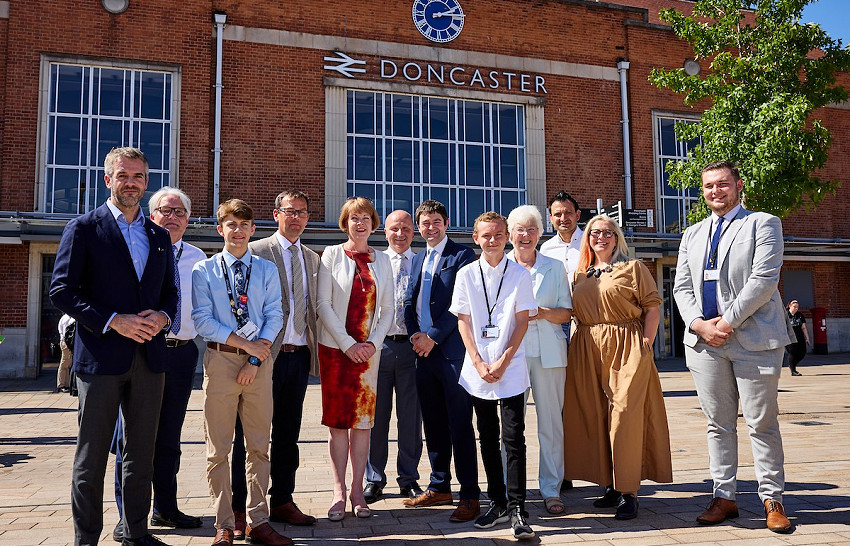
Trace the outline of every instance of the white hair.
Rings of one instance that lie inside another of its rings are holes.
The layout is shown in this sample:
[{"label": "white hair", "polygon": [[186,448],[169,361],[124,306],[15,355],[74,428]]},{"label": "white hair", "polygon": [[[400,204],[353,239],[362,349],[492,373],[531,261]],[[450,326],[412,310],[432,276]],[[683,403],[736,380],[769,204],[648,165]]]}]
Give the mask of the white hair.
[{"label": "white hair", "polygon": [[542,217],[537,207],[530,205],[522,205],[512,210],[508,216],[507,221],[508,227],[508,231],[511,232],[516,224],[525,224],[533,221],[537,227],[538,232],[542,233],[543,229],[543,224]]},{"label": "white hair", "polygon": [[171,195],[175,195],[179,197],[184,207],[187,211],[187,215],[191,213],[191,201],[187,194],[178,188],[168,186],[164,186],[155,192],[151,197],[148,204],[150,212],[159,207],[160,201],[165,197]]}]

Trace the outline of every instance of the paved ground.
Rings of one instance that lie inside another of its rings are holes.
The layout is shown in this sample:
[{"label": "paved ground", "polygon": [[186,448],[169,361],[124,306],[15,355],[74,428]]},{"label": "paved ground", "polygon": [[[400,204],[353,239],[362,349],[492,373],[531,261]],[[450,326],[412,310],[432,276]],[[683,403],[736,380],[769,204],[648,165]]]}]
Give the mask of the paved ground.
[{"label": "paved ground", "polygon": [[[675,483],[670,485],[643,484],[639,518],[628,522],[615,521],[611,510],[596,510],[590,505],[600,488],[581,482],[563,496],[568,514],[557,518],[546,515],[536,484],[537,452],[535,412],[528,412],[529,446],[529,512],[540,543],[623,544],[631,546],[665,544],[850,544],[850,354],[807,357],[801,369],[805,376],[792,378],[785,368],[780,385],[781,423],[785,446],[788,487],[785,503],[796,529],[791,535],[777,535],[766,530],[757,495],[745,424],[740,422],[740,518],[730,523],[712,527],[696,526],[694,519],[710,499],[704,421],[690,376],[679,360],[659,361],[670,423]],[[70,519],[69,486],[76,431],[76,398],[52,393],[53,377],[46,372],[36,381],[0,381],[0,543],[4,546],[73,544],[73,533]],[[314,528],[306,530],[275,524],[278,530],[304,544],[429,544],[437,541],[448,544],[505,544],[513,542],[507,525],[481,532],[469,524],[451,524],[448,519],[452,507],[414,510],[403,508],[396,490],[374,505],[373,517],[361,521],[350,516],[336,524],[325,519],[333,487],[328,463],[325,428],[320,425],[320,385],[309,385],[302,437],[302,469],[298,475],[297,503],[306,512],[322,517]],[[193,391],[183,437],[183,464],[179,475],[181,509],[190,514],[204,516],[204,528],[192,531],[156,530],[157,535],[173,546],[211,544],[213,517],[206,485],[200,389]],[[111,530],[118,516],[108,487],[103,544],[111,544]],[[425,458],[419,468],[424,477],[429,473]]]}]

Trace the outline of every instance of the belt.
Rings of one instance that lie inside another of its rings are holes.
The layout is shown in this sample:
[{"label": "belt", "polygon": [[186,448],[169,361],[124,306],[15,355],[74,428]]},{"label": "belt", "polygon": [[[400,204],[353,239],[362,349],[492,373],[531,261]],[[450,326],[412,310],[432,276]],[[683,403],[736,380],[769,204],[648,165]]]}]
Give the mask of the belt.
[{"label": "belt", "polygon": [[407,342],[409,341],[409,337],[407,335],[403,334],[400,334],[396,335],[387,335],[385,338],[398,343]]},{"label": "belt", "polygon": [[307,348],[307,345],[302,345],[282,344],[280,348],[280,352],[291,353],[299,351]]},{"label": "belt", "polygon": [[207,347],[214,350],[222,352],[233,353],[240,355],[247,355],[247,352],[237,348],[224,344],[217,343],[213,342],[207,342]]},{"label": "belt", "polygon": [[166,338],[166,347],[173,348],[180,347],[187,344],[191,340],[185,340],[174,338]]}]

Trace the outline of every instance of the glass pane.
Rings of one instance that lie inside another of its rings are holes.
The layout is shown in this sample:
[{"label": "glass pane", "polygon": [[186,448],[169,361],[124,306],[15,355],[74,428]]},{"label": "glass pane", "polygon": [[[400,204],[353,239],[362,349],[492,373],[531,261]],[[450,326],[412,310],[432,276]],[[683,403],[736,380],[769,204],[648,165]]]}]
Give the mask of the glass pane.
[{"label": "glass pane", "polygon": [[[351,181],[354,177],[354,166],[355,162],[354,145],[354,137],[347,137],[347,167],[346,178]],[[351,116],[348,117],[351,119]]]},{"label": "glass pane", "polygon": [[524,112],[524,107],[520,106],[517,106],[517,116],[518,138],[518,144],[521,146],[525,146],[525,135]]},{"label": "glass pane", "polygon": [[464,183],[468,186],[484,186],[484,150],[483,146],[476,146],[468,145],[464,147],[465,149],[465,178]]},{"label": "glass pane", "polygon": [[374,94],[365,92],[355,92],[355,103],[354,114],[355,120],[354,127],[354,131],[359,134],[375,134],[375,126],[374,119],[375,115],[374,108]]},{"label": "glass pane", "polygon": [[83,67],[66,65],[60,65],[58,69],[58,84],[56,88],[56,112],[81,114],[81,106],[83,94],[83,86],[82,81]]},{"label": "glass pane", "polygon": [[444,187],[432,187],[430,190],[430,198],[438,201],[444,204],[448,208],[450,220],[454,213],[453,208],[453,204],[450,200],[450,192],[448,188]]},{"label": "glass pane", "polygon": [[355,139],[355,160],[354,178],[358,180],[375,180],[375,139],[359,137]]},{"label": "glass pane", "polygon": [[412,97],[408,96],[398,95],[393,98],[393,117],[392,136],[412,137]]},{"label": "glass pane", "polygon": [[413,156],[412,142],[403,140],[393,140],[392,171],[391,181],[395,182],[413,182],[412,172],[413,166],[412,154]]},{"label": "glass pane", "polygon": [[162,119],[171,120],[171,105],[172,95],[171,91],[172,87],[172,74],[165,74],[165,84],[164,99],[165,113]]},{"label": "glass pane", "polygon": [[164,119],[164,74],[160,73],[147,72],[139,74],[142,90],[140,100],[141,104],[140,107],[141,117],[149,119]]},{"label": "glass pane", "polygon": [[660,128],[660,151],[661,155],[673,156],[678,155],[677,151],[676,138],[674,127],[675,120],[667,118],[659,118]]},{"label": "glass pane", "polygon": [[356,197],[364,197],[373,201],[374,203],[375,197],[375,184],[354,183],[354,194],[348,197],[358,196]]},{"label": "glass pane", "polygon": [[463,118],[464,129],[463,140],[470,142],[484,142],[483,121],[483,103],[477,102],[464,102],[464,120]]},{"label": "glass pane", "polygon": [[58,213],[66,213],[75,214],[81,212],[79,196],[80,192],[80,171],[77,169],[48,169],[48,180],[52,180],[52,189],[53,208],[51,212]]},{"label": "glass pane", "polygon": [[465,225],[472,226],[476,218],[481,214],[486,211],[485,204],[485,195],[483,190],[466,190],[466,206],[464,212],[465,216],[464,221]]},{"label": "glass pane", "polygon": [[99,100],[99,110],[96,111],[101,115],[116,116],[120,116],[124,115],[124,79],[125,71],[112,69],[100,69],[100,93],[96,100]]},{"label": "glass pane", "polygon": [[664,218],[664,231],[670,233],[679,233],[681,230],[679,213],[680,215],[680,201],[677,199],[662,199],[662,203]]},{"label": "glass pane", "polygon": [[346,103],[347,123],[346,130],[348,134],[354,132],[354,116],[355,112],[354,107],[354,91],[348,91],[346,95]]},{"label": "glass pane", "polygon": [[669,185],[669,180],[670,176],[666,169],[667,164],[673,160],[665,159],[661,159],[661,168],[662,186],[662,190],[664,195],[673,196],[677,196],[681,194],[677,189],[673,188]]},{"label": "glass pane", "polygon": [[146,154],[151,169],[166,169],[169,167],[163,164],[163,125],[159,123],[140,122],[140,136],[138,144],[139,148]]},{"label": "glass pane", "polygon": [[449,145],[445,143],[430,143],[430,156],[427,164],[430,168],[430,178],[429,182],[433,184],[449,184]]},{"label": "glass pane", "polygon": [[121,146],[123,145],[122,136],[122,121],[103,119],[98,121],[97,126],[98,152],[98,163],[102,164],[105,157],[112,148]]},{"label": "glass pane", "polygon": [[430,129],[429,134],[431,139],[447,140],[449,138],[448,123],[448,101],[444,99],[437,99],[431,98],[428,100],[429,110],[429,115],[428,124]]},{"label": "glass pane", "polygon": [[395,185],[393,188],[393,198],[390,204],[388,202],[388,213],[392,210],[405,210],[412,213],[414,211],[413,202],[413,188],[410,186]]},{"label": "glass pane", "polygon": [[162,173],[151,172],[149,175],[149,179],[148,186],[143,199],[140,204],[143,208],[147,208],[150,197],[158,190],[163,187],[163,177]]},{"label": "glass pane", "polygon": [[519,193],[511,191],[500,192],[501,206],[499,211],[502,215],[507,217],[509,213],[519,205]]},{"label": "glass pane", "polygon": [[78,166],[80,163],[80,118],[57,117],[55,131],[55,149],[53,163],[61,165],[69,165]]},{"label": "glass pane", "polygon": [[517,149],[513,148],[499,148],[500,155],[499,168],[500,183],[501,187],[512,188],[519,188],[517,156]]},{"label": "glass pane", "polygon": [[498,105],[499,129],[499,138],[498,143],[515,145],[518,143],[517,128],[517,111],[516,107],[509,105]]}]

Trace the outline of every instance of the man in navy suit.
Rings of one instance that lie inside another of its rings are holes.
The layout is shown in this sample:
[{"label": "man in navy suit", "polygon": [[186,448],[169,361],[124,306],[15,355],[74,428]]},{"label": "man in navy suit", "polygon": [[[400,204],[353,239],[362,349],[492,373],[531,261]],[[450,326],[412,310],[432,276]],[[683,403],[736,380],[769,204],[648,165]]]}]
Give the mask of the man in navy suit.
[{"label": "man in navy suit", "polygon": [[472,249],[456,243],[445,236],[450,222],[445,205],[433,200],[426,200],[416,209],[415,218],[419,230],[427,245],[425,252],[419,253],[412,259],[410,285],[404,306],[406,328],[416,354],[416,380],[428,453],[432,469],[429,488],[422,494],[402,501],[406,507],[420,507],[452,504],[450,463],[454,453],[456,475],[460,486],[458,506],[449,519],[454,523],[474,520],[480,514],[476,448],[472,422],[472,406],[470,396],[458,383],[465,353],[465,349],[458,330],[457,317],[449,311],[457,271],[477,258]]},{"label": "man in navy suit", "polygon": [[97,545],[103,526],[103,484],[113,429],[120,407],[125,423],[123,480],[124,500],[124,545],[161,545],[165,543],[148,533],[147,518],[150,508],[154,449],[163,390],[165,365],[167,361],[165,336],[177,311],[178,294],[174,279],[174,264],[169,233],[141,213],[139,204],[148,185],[148,164],[143,152],[134,148],[115,148],[107,154],[105,161],[105,182],[112,195],[104,205],[69,222],[64,230],[57,253],[50,291],[51,300],[57,308],[76,319],[78,325],[74,349],[73,369],[76,373],[79,396],[79,429],[73,469],[71,499],[76,546]]}]

